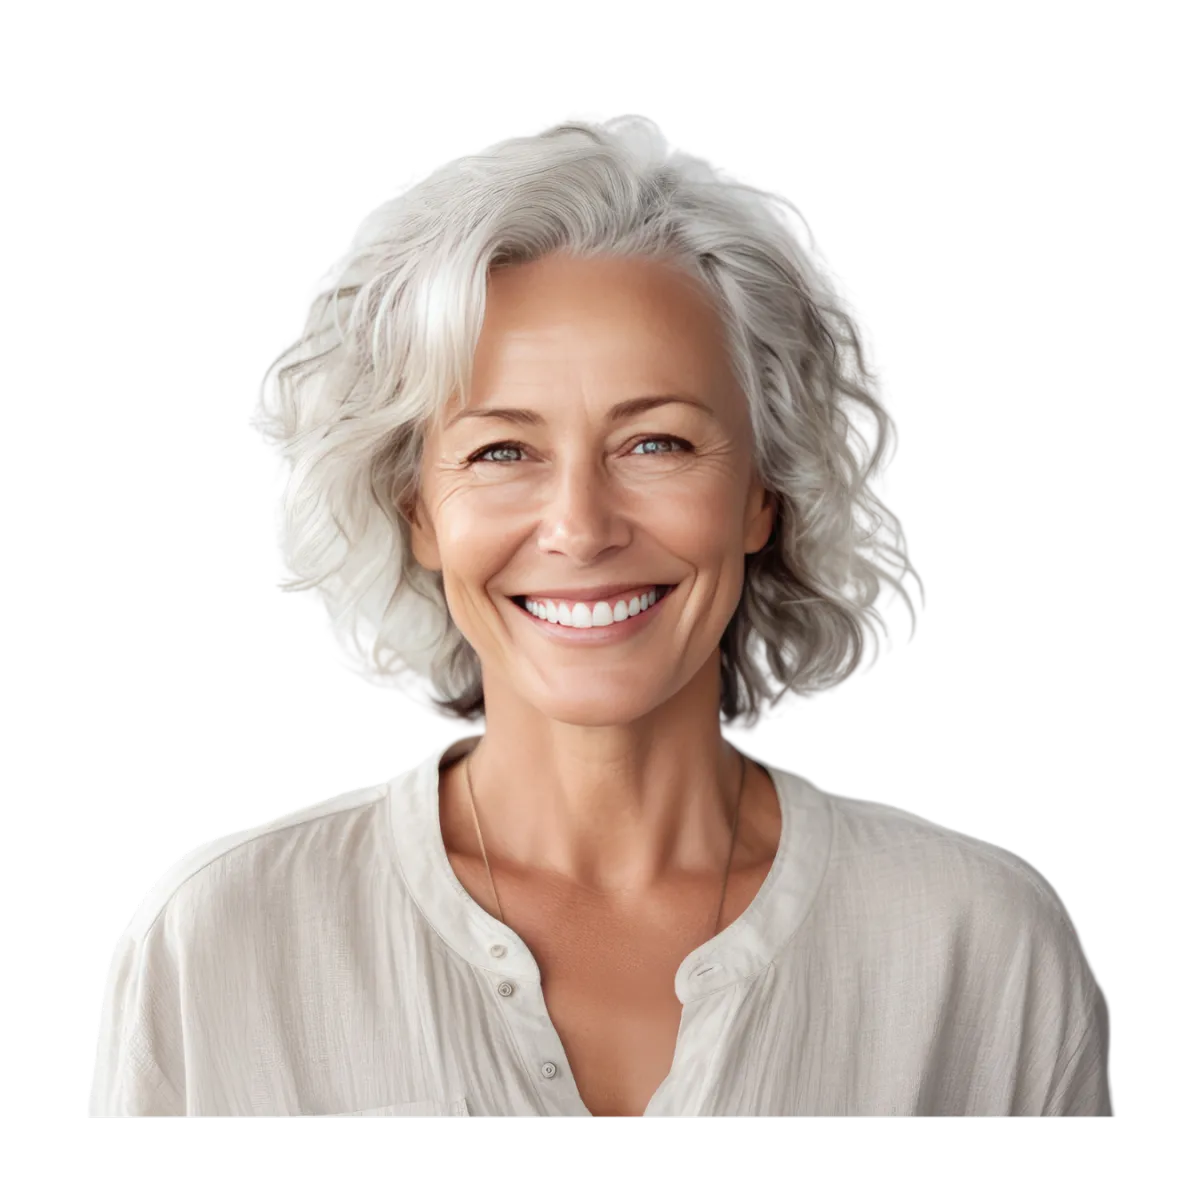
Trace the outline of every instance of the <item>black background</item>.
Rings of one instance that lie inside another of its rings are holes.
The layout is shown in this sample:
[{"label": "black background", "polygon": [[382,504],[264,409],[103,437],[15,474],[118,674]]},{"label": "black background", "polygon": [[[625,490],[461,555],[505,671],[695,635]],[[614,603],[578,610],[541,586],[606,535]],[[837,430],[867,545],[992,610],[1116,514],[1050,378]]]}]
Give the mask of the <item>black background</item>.
[{"label": "black background", "polygon": [[[162,160],[167,187],[187,176],[184,234],[176,223],[165,255],[139,237],[132,258],[154,281],[156,299],[138,325],[148,367],[129,397],[170,413],[162,446],[131,445],[125,484],[159,501],[123,535],[131,584],[104,669],[85,694],[98,739],[84,824],[88,900],[80,933],[88,991],[79,1024],[95,1037],[95,984],[102,982],[103,956],[151,876],[192,843],[370,777],[395,773],[454,730],[366,689],[331,666],[316,610],[272,598],[263,452],[239,429],[239,414],[273,345],[296,324],[295,296],[344,242],[354,216],[408,169],[551,115],[554,109],[495,107],[460,116],[402,116],[320,151],[290,148],[267,126],[197,136],[184,161]],[[906,508],[917,560],[931,572],[919,648],[901,649],[873,680],[761,729],[751,748],[852,792],[876,792],[1037,855],[1072,901],[1107,986],[1122,978],[1119,909],[1145,843],[1133,824],[1151,801],[1184,703],[1177,556],[1195,512],[1183,505],[911,505]],[[1037,221],[1014,217],[1028,175],[1015,144],[982,128],[973,157],[930,119],[898,132],[900,150],[875,150],[868,132],[802,134],[793,113],[693,106],[656,113],[683,140],[786,187],[808,212],[841,270],[854,272],[897,366],[907,462],[897,472],[899,496],[1162,496],[1183,491],[1183,476],[1163,469],[1140,406],[1110,386],[1079,338],[1097,339],[1077,317],[1048,322],[1054,241],[1066,219],[1044,195]],[[138,211],[139,227],[167,221],[151,204]],[[1115,1039],[1114,1074],[1120,1079],[1120,1037]]]}]

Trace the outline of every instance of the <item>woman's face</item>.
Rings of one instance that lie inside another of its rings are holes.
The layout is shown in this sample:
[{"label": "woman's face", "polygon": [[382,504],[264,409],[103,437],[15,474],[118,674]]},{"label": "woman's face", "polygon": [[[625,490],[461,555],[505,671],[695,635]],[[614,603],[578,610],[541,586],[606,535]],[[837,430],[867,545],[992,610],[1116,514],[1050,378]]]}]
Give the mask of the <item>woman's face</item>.
[{"label": "woman's face", "polygon": [[[669,265],[636,259],[578,259],[557,255],[492,271],[468,403],[452,403],[427,433],[413,546],[421,565],[441,572],[452,618],[480,657],[489,718],[508,694],[556,720],[585,725],[625,724],[665,702],[707,666],[718,682],[719,642],[742,594],[744,555],[761,549],[769,536],[775,509],[752,475],[751,434],[746,404],[725,357],[720,319],[698,284]],[[511,597],[560,598],[570,590],[598,587],[627,597],[653,583],[676,585],[654,608],[586,637],[567,641],[561,627],[537,621]],[[639,397],[684,396],[698,403],[672,402],[613,417],[614,407]],[[527,410],[524,421],[487,414],[499,408]]]}]

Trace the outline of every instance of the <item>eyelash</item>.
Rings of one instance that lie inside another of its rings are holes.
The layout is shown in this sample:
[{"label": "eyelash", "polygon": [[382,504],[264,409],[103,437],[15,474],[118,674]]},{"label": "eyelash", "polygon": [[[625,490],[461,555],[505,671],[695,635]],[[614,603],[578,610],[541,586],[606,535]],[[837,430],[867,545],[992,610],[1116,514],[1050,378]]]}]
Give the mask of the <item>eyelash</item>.
[{"label": "eyelash", "polygon": [[[525,446],[521,443],[509,441],[488,444],[474,452],[468,457],[467,462],[472,463],[482,460],[482,456],[493,450],[512,448],[524,451]],[[686,440],[669,435],[646,435],[638,439],[635,446],[648,441],[656,442],[673,443],[684,448],[685,452],[692,450],[692,445]],[[490,465],[507,465],[506,463],[487,460]],[[644,455],[646,457],[656,457],[661,455],[657,454]]]}]

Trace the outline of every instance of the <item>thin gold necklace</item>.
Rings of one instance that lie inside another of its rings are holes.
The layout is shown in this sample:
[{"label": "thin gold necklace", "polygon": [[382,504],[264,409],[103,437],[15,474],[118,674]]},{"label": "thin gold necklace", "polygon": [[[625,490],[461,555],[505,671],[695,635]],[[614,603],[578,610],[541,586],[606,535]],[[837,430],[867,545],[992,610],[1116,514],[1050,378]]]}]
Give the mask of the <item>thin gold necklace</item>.
[{"label": "thin gold necklace", "polygon": [[[720,919],[723,908],[736,840],[740,810],[746,775],[746,755],[741,755],[741,772],[731,841],[717,913],[717,918],[712,937],[716,936],[720,929]],[[472,750],[467,756],[464,765],[470,803],[483,858],[501,921],[504,924],[504,917],[494,879],[487,856],[476,808],[470,774],[470,759],[476,751]]]}]

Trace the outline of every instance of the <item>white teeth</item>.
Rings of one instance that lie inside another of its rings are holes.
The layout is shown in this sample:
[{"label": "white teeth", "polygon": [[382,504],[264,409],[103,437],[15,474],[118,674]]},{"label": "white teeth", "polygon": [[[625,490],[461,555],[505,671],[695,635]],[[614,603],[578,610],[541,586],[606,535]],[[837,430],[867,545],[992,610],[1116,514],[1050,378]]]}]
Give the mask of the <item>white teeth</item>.
[{"label": "white teeth", "polygon": [[569,607],[566,603],[524,601],[526,609],[540,619],[565,626],[579,628],[600,627],[623,621],[645,610],[658,600],[657,589],[651,589],[646,593],[632,598],[628,603],[623,599],[611,607],[607,601],[598,601],[590,607],[580,601]]}]

